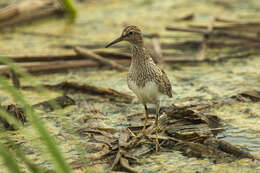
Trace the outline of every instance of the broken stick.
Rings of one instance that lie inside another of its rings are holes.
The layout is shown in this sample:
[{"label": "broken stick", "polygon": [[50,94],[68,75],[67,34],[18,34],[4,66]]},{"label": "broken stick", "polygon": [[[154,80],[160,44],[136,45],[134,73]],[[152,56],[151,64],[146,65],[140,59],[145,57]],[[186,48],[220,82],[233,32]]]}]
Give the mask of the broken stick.
[{"label": "broken stick", "polygon": [[75,47],[74,49],[77,54],[85,57],[99,62],[99,63],[107,65],[114,69],[121,71],[126,71],[126,68],[120,64],[117,63],[111,60],[106,59],[99,55],[97,55],[97,54],[90,51],[85,50],[87,49],[78,48],[80,47]]},{"label": "broken stick", "polygon": [[223,36],[235,39],[239,39],[255,42],[260,42],[260,38],[259,40],[258,38],[246,35],[237,34],[224,31],[215,31],[209,32],[208,30],[195,28],[176,27],[167,26],[166,29],[166,30],[173,31],[187,32],[203,34],[209,34],[213,36]]},{"label": "broken stick", "polygon": [[[24,63],[16,63],[16,65],[25,69],[29,72],[33,73],[38,72],[46,72],[62,70],[74,68],[83,67],[97,67],[98,65],[98,63],[88,60],[78,60],[80,61],[74,60],[70,60],[72,61],[61,61],[43,62]],[[0,74],[7,75],[9,75],[9,67],[5,65],[0,65]]]},{"label": "broken stick", "polygon": [[0,26],[1,28],[13,25],[18,24],[29,21],[48,16],[57,13],[65,12],[58,0],[42,0],[38,1],[28,0],[17,4],[9,6],[1,10],[0,11]]},{"label": "broken stick", "polygon": [[[56,88],[65,89],[71,89],[80,90],[88,93],[97,94],[95,95],[109,96],[122,98],[126,100],[131,101],[134,97],[125,93],[119,92],[115,90],[108,88],[102,88],[94,86],[93,86],[86,84],[81,84],[74,82],[65,81],[60,83],[59,83],[55,85],[44,85],[44,87],[51,89],[58,89]],[[23,89],[29,89],[32,87],[28,87],[24,86]]]}]

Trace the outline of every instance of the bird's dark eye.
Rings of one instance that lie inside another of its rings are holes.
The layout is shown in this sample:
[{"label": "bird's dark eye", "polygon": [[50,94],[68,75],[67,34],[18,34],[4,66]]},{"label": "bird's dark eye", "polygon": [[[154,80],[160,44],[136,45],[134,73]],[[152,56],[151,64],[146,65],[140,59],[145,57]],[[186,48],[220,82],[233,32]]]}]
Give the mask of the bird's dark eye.
[{"label": "bird's dark eye", "polygon": [[133,33],[134,32],[129,32],[129,35],[132,35]]}]

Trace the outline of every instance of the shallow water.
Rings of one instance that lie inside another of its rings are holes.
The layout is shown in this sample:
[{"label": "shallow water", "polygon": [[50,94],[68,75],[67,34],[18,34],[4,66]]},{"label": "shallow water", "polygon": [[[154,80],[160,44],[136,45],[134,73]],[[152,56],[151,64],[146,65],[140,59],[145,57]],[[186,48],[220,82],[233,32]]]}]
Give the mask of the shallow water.
[{"label": "shallow water", "polygon": [[[195,66],[184,66],[175,71],[166,66],[166,70],[173,84],[174,95],[173,99],[164,98],[162,105],[166,106],[172,103],[181,102],[193,99],[208,99],[227,98],[240,92],[255,89],[260,82],[257,75],[259,60],[256,56],[245,60],[231,60],[229,63],[212,65],[203,64]],[[53,130],[57,135],[60,133],[66,136],[75,135],[75,129],[83,125],[79,120],[87,115],[91,116],[91,111],[98,110],[101,112],[97,115],[97,121],[88,121],[85,125],[90,126],[100,125],[100,126],[121,128],[130,125],[138,125],[138,123],[127,121],[127,116],[130,115],[143,112],[143,107],[136,100],[132,103],[116,103],[111,102],[107,99],[96,96],[91,96],[73,92],[69,92],[69,95],[76,100],[78,106],[73,106],[64,110],[52,112],[47,115],[41,112],[41,115],[49,120],[48,123]],[[258,157],[260,156],[260,137],[259,133],[260,113],[260,103],[238,103],[231,105],[225,105],[219,108],[213,108],[208,111],[218,116],[223,120],[225,131],[217,136],[248,151]],[[195,158],[188,158],[182,155],[178,152],[164,152],[157,155],[152,155],[141,160],[142,165],[136,165],[136,168],[142,172],[170,172],[174,170],[178,172],[213,172],[224,171],[231,172],[235,170],[238,172],[248,172],[257,171],[254,167],[260,169],[259,164],[255,163],[248,159],[244,159],[233,163],[219,164],[214,164],[206,159],[199,160]],[[37,76],[37,80],[42,81],[42,83],[54,83],[65,80],[80,82],[103,87],[114,88],[119,91],[125,92],[133,95],[126,85],[126,73],[119,73],[115,71],[108,70],[95,72],[93,71],[86,72],[85,70],[71,70],[69,74],[65,73],[61,74],[53,74]],[[77,140],[68,144],[61,144],[65,151],[69,149],[67,154],[73,158],[77,156],[77,150],[73,150],[73,145],[83,142],[86,138],[80,138],[76,137]],[[250,69],[250,73],[245,73],[246,69]],[[237,69],[241,70],[238,74]]]},{"label": "shallow water", "polygon": [[[144,29],[146,34],[156,32],[164,36],[180,36],[185,35],[190,36],[190,34],[169,33],[164,30],[165,25],[175,24],[173,18],[190,12],[190,5],[196,14],[195,23],[207,23],[212,16],[220,14],[234,18],[252,15],[257,15],[255,9],[260,6],[259,1],[251,1],[247,3],[239,3],[233,0],[229,9],[210,1],[201,0],[197,2],[185,0],[169,1],[137,1],[139,0],[121,2],[116,0],[107,2],[108,1],[89,1],[80,6],[80,15],[75,25],[68,26],[64,19],[54,18],[11,29],[7,29],[0,37],[0,46],[1,54],[10,55],[43,54],[50,54],[72,52],[59,47],[66,44],[74,45],[79,44],[99,44],[104,45],[119,35],[124,25],[134,23]],[[180,64],[162,64],[172,83],[174,95],[172,99],[165,97],[162,101],[163,106],[190,100],[213,100],[221,98],[228,98],[244,91],[259,89],[260,85],[260,57],[252,57],[244,59],[232,59],[227,62],[210,65],[206,63],[188,65]],[[130,124],[134,125],[139,123],[127,121],[127,116],[143,112],[143,107],[136,99],[131,103],[113,102],[107,98],[69,91],[68,95],[76,100],[76,106],[71,106],[64,109],[46,113],[41,110],[37,110],[37,114],[43,119],[47,127],[55,137],[60,147],[70,161],[74,160],[85,154],[81,148],[88,137],[80,137],[76,131],[79,127],[101,125],[107,127],[121,128]],[[215,114],[223,120],[225,131],[217,136],[248,151],[257,157],[260,157],[260,102],[257,103],[238,103],[209,109],[208,112]],[[248,159],[244,159],[230,163],[214,164],[207,159],[188,158],[175,151],[156,154],[141,159],[141,165],[132,165],[141,172],[195,172],[207,173],[223,172],[229,173],[234,172],[243,173],[260,172],[259,164]],[[37,75],[34,81],[44,84],[53,84],[68,80],[103,87],[112,88],[133,95],[126,85],[126,72],[120,73],[113,70],[77,69],[62,73]],[[28,123],[22,131],[6,132],[1,128],[0,141],[8,145],[8,137],[14,140],[16,144],[20,144],[23,149],[34,162],[45,167],[52,167],[41,154],[42,149],[39,138]],[[62,91],[48,91],[48,95],[41,95],[34,91],[27,90],[21,92],[31,105],[62,95]],[[0,93],[0,104],[5,105],[15,102],[1,88]],[[30,34],[22,34],[21,32],[51,33],[62,37],[37,36]],[[103,172],[108,169],[107,165],[101,165],[95,167],[96,172]],[[87,116],[95,116],[95,118],[84,123],[81,121]],[[31,85],[28,81],[21,79],[22,85]],[[159,41],[167,42],[180,40],[172,40],[163,38]]]}]

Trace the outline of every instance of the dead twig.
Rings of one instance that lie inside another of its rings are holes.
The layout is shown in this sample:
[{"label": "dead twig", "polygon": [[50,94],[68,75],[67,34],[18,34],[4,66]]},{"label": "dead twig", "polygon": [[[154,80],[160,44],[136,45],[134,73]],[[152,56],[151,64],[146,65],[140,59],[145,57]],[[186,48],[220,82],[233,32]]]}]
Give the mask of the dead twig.
[{"label": "dead twig", "polygon": [[130,128],[127,128],[127,129],[133,138],[134,137],[137,136],[132,132]]},{"label": "dead twig", "polygon": [[131,55],[128,53],[121,52],[115,51],[105,50],[107,51],[103,50],[94,50],[93,52],[103,57],[117,59],[131,59]]},{"label": "dead twig", "polygon": [[214,30],[213,29],[215,18],[213,18],[208,27],[208,30],[209,34],[205,34],[203,37],[203,41],[198,53],[196,57],[196,59],[200,61],[204,60],[206,56],[207,46],[207,41],[208,43],[210,33]]},{"label": "dead twig", "polygon": [[187,32],[203,34],[208,34],[211,36],[219,37],[217,36],[227,37],[235,39],[240,39],[255,42],[260,42],[260,38],[259,40],[258,38],[246,35],[236,34],[230,32],[222,31],[214,31],[209,33],[209,31],[204,29],[193,28],[177,27],[168,26],[167,25],[166,30],[173,31]]},{"label": "dead twig", "polygon": [[160,43],[158,39],[157,38],[153,38],[152,40],[154,52],[155,52],[157,56],[156,55],[157,59],[157,62],[160,62],[162,58],[162,52]]},{"label": "dead twig", "polygon": [[119,162],[122,155],[121,155],[120,151],[118,151],[113,163],[110,170],[112,170],[110,171],[114,170],[115,167]]},{"label": "dead twig", "polygon": [[[160,128],[158,137],[162,151],[177,150],[182,152],[186,157],[207,158],[217,163],[229,162],[237,159],[246,158],[255,159],[255,157],[249,153],[233,145],[221,140],[216,139],[214,136],[222,130],[220,120],[217,116],[206,114],[197,110],[203,109],[202,106],[210,107],[236,103],[239,101],[260,101],[259,91],[252,91],[250,92],[244,92],[237,95],[239,97],[226,98],[216,101],[211,101],[207,100],[203,102],[199,101],[189,101],[184,103],[174,104],[178,106],[173,106],[165,108],[161,111],[162,115],[159,121],[159,126]],[[102,150],[99,148],[103,144],[110,147],[110,151],[108,152],[97,152],[98,156],[109,156],[113,155],[114,160],[111,167],[111,170],[125,170],[131,172],[138,172],[130,166],[133,160],[138,162],[138,158],[142,157],[154,151],[154,140],[156,138],[154,125],[146,129],[146,136],[139,132],[139,135],[133,135],[132,129],[136,128],[133,126],[122,129],[116,136],[113,132],[109,133],[114,137],[110,138],[113,140],[108,140],[107,135],[107,129],[105,133],[92,129],[85,130],[91,138],[98,142],[96,147],[98,151]],[[98,133],[99,136],[93,136]]]},{"label": "dead twig", "polygon": [[66,54],[61,54],[39,55],[0,55],[2,56],[12,60],[15,62],[35,62],[42,61],[40,62],[49,61],[47,62],[53,61],[57,61],[74,60],[81,60],[85,58],[79,56],[74,53],[64,53]]},{"label": "dead twig", "polygon": [[63,13],[64,11],[58,0],[44,0],[36,1],[28,0],[5,8],[0,11],[0,26],[1,28],[13,25],[18,24],[36,19],[48,16],[57,13]]},{"label": "dead twig", "polygon": [[[15,63],[15,65],[23,68],[28,72],[33,73],[46,72],[50,72],[64,70],[82,67],[101,67],[100,63],[95,62],[91,60],[87,60],[83,59],[84,60],[73,60],[61,61],[37,62],[17,63]],[[10,74],[9,67],[5,65],[0,65],[0,74],[7,75],[9,75]],[[130,60],[122,59],[118,59],[117,62],[121,64],[127,64],[127,66],[130,62]]]},{"label": "dead twig", "polygon": [[[40,62],[51,61],[59,61],[78,60],[85,60],[86,58],[79,55],[73,52],[71,53],[58,54],[40,55],[0,55],[10,59],[11,59],[16,62],[35,62],[42,61]],[[130,54],[116,51],[110,51],[112,50],[107,51],[101,50],[93,50],[94,53],[106,58],[112,59],[116,61],[119,60],[119,62],[119,63],[124,61],[120,61],[121,60],[131,59],[131,55]]]},{"label": "dead twig", "polygon": [[247,25],[259,25],[260,23],[258,20],[257,22],[251,21],[244,21],[232,19],[227,19],[219,17],[216,17],[216,22],[231,23],[232,24]]},{"label": "dead twig", "polygon": [[87,93],[95,94],[103,96],[110,96],[122,98],[128,100],[132,100],[133,98],[133,96],[120,92],[117,91],[109,88],[102,88],[94,86],[93,86],[86,84],[80,84],[75,82],[71,82],[66,81],[59,83],[55,85],[44,85],[44,87],[52,89],[58,89],[56,88],[63,89],[71,89],[83,91]]},{"label": "dead twig", "polygon": [[121,157],[120,160],[120,165],[128,171],[132,173],[138,173],[138,171],[137,171],[129,165],[129,163],[127,159],[123,157]]},{"label": "dead twig", "polygon": [[45,110],[52,111],[56,109],[63,108],[71,105],[75,105],[75,101],[71,98],[68,96],[62,96],[52,99],[42,102],[32,105],[32,107],[37,108],[43,108]]},{"label": "dead twig", "polygon": [[126,71],[126,68],[120,64],[119,64],[114,61],[106,59],[101,56],[94,53],[78,47],[77,47],[74,49],[77,54],[85,57],[89,59],[91,59],[105,65],[107,65],[114,69],[121,71]]},{"label": "dead twig", "polygon": [[167,25],[166,30],[171,31],[175,31],[186,32],[197,33],[202,34],[206,34],[209,32],[207,30],[203,30],[195,28],[190,28],[180,27],[176,27],[168,26]]},{"label": "dead twig", "polygon": [[[180,140],[176,139],[172,137],[166,136],[158,136],[158,139],[163,140],[169,140],[177,142],[183,142]],[[148,135],[149,138],[156,139],[157,138],[156,135]]]},{"label": "dead twig", "polygon": [[103,148],[101,151],[94,153],[88,154],[87,158],[90,159],[91,159],[95,160],[100,159],[106,155],[110,152],[109,147],[107,145],[103,145],[102,149]]},{"label": "dead twig", "polygon": [[189,13],[181,17],[176,18],[175,20],[178,21],[186,21],[193,20],[195,16],[195,14],[193,13]]},{"label": "dead twig", "polygon": [[260,52],[247,52],[245,53],[241,53],[237,55],[232,55],[222,56],[216,59],[214,59],[206,58],[202,60],[198,59],[195,59],[192,55],[178,54],[173,54],[167,55],[170,57],[163,58],[163,61],[167,63],[199,63],[203,62],[214,63],[224,62],[230,59],[244,58],[255,55],[259,55],[260,53]]},{"label": "dead twig", "polygon": [[201,45],[201,47],[200,47],[198,52],[196,56],[195,57],[196,60],[200,61],[200,62],[204,60],[206,55],[207,45],[208,35],[204,35],[203,39],[203,43]]},{"label": "dead twig", "polygon": [[236,156],[238,158],[249,158],[255,160],[256,158],[256,157],[252,155],[248,152],[243,150],[240,148],[233,145],[223,140],[211,138],[209,138],[204,141],[204,144],[208,146],[213,147],[229,154]]},{"label": "dead twig", "polygon": [[[23,68],[29,72],[33,73],[40,72],[46,72],[62,70],[74,68],[83,67],[98,67],[99,65],[99,64],[90,60],[78,60],[80,61],[74,60],[76,61],[70,60],[72,61],[61,61],[43,62],[24,63],[16,63],[16,65]],[[0,74],[8,75],[9,73],[9,67],[5,65],[0,65]]]},{"label": "dead twig", "polygon": [[20,82],[19,78],[16,73],[12,70],[10,70],[10,74],[12,81],[14,87],[18,89],[20,88]]}]

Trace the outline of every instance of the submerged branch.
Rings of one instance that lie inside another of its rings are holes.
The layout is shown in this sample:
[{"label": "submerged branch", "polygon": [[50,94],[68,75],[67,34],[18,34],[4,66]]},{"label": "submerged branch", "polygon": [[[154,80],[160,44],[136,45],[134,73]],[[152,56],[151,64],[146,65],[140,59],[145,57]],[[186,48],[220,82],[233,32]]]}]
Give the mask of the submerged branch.
[{"label": "submerged branch", "polygon": [[[55,85],[44,85],[44,87],[51,89],[75,89],[73,90],[83,91],[87,93],[99,95],[104,96],[109,96],[121,98],[130,101],[133,99],[133,96],[108,88],[104,88],[93,86],[86,84],[80,84],[75,82],[71,82],[65,81],[60,83],[59,83]],[[24,86],[23,89],[29,89],[32,87],[28,86]]]},{"label": "submerged branch", "polygon": [[167,26],[166,29],[166,30],[171,31],[175,31],[186,32],[202,34],[209,34],[209,36],[213,36],[218,37],[218,36],[227,37],[235,39],[240,39],[255,42],[260,42],[260,38],[259,40],[257,37],[248,36],[248,35],[235,34],[230,32],[222,31],[215,31],[209,32],[208,30],[196,28],[192,28],[178,27]]},{"label": "submerged branch", "polygon": [[86,58],[91,59],[105,65],[107,65],[112,68],[120,71],[126,71],[127,69],[123,66],[120,64],[119,64],[115,61],[103,58],[103,57],[94,53],[95,52],[87,51],[86,49],[82,49],[82,48],[77,47],[74,49],[77,54]]},{"label": "submerged branch", "polygon": [[1,10],[0,11],[0,26],[1,28],[9,26],[26,22],[44,17],[49,16],[53,14],[59,13],[63,13],[64,11],[58,0],[42,0],[38,1],[28,0],[17,4],[9,6]]}]

